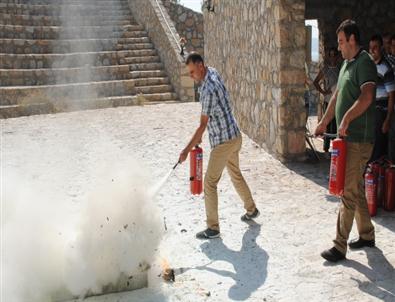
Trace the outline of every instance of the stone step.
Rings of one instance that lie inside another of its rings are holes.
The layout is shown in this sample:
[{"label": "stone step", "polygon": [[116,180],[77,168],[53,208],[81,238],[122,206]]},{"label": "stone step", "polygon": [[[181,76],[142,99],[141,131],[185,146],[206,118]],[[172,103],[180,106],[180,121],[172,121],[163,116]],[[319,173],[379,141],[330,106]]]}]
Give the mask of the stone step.
[{"label": "stone step", "polygon": [[158,62],[154,62],[156,63],[142,63],[132,64],[128,67],[130,67],[130,71],[150,71],[154,70],[163,69],[164,68],[162,63]]},{"label": "stone step", "polygon": [[118,44],[118,39],[90,39],[58,40],[38,40],[16,39],[0,39],[0,53],[25,54],[34,54],[57,53],[82,52],[102,51],[119,50],[153,49],[153,43],[134,43],[136,38],[127,38],[130,39],[130,44]]},{"label": "stone step", "polygon": [[42,5],[52,5],[73,4],[78,4],[82,3],[93,4],[99,3],[97,4],[120,4],[127,5],[129,1],[125,0],[74,0],[0,0],[0,3],[17,4],[21,4]]},{"label": "stone step", "polygon": [[124,31],[122,34],[121,38],[131,38],[144,37],[148,37],[148,33],[144,30],[135,30],[133,31]]},{"label": "stone step", "polygon": [[135,89],[138,94],[144,94],[161,93],[165,93],[169,92],[169,94],[173,90],[171,85],[151,85],[149,86],[141,86],[137,87],[136,85]]},{"label": "stone step", "polygon": [[144,78],[157,77],[161,77],[166,76],[166,74],[164,70],[151,70],[147,71],[133,71],[129,73],[131,78],[135,79],[138,78]]},{"label": "stone step", "polygon": [[135,81],[135,85],[136,87],[141,86],[160,85],[166,84],[170,84],[169,78],[165,75],[164,76],[154,77],[141,78],[137,78],[133,81]]},{"label": "stone step", "polygon": [[[127,44],[117,44],[115,47],[115,49],[119,51],[126,50],[144,49],[149,49],[155,47],[151,44],[153,43],[129,43]],[[135,39],[133,38],[127,38],[130,39]]]},{"label": "stone step", "polygon": [[[58,26],[65,25],[65,22],[60,17],[50,16],[39,16],[18,14],[7,14],[0,11],[0,24],[5,25],[11,25],[34,26]],[[134,24],[135,22],[133,18],[129,16],[124,17],[120,17],[114,18],[110,16],[101,16],[100,18],[96,18],[89,16],[85,16],[84,18],[78,17],[72,18],[68,18],[67,24],[71,24],[81,26],[114,26],[121,25]]]},{"label": "stone step", "polygon": [[41,85],[60,84],[81,82],[100,81],[122,79],[127,79],[131,78],[128,65],[114,65],[116,66],[93,67],[67,68],[45,69],[0,69],[0,86],[24,86]]},{"label": "stone step", "polygon": [[32,115],[45,114],[54,113],[54,107],[52,104],[48,103],[37,103],[37,104],[15,105],[7,105],[1,106],[0,104],[0,119],[13,118],[19,117],[22,116],[28,116]]},{"label": "stone step", "polygon": [[[134,79],[130,79],[126,80],[106,81],[96,82],[48,85],[38,86],[0,87],[0,106],[34,103],[52,103],[56,100],[63,102],[64,101],[75,99],[95,99],[99,97],[134,95],[139,91],[150,91],[149,87],[157,87],[153,89],[163,92],[169,92],[171,85],[151,85],[147,79],[136,80]],[[148,83],[149,86],[143,86],[144,83]]]},{"label": "stone step", "polygon": [[175,103],[179,102],[175,93],[163,93],[161,94],[142,94],[134,96],[125,96],[101,98],[95,99],[82,103],[79,101],[75,101],[71,100],[63,104],[58,102],[52,103],[39,103],[16,105],[12,105],[0,106],[0,119],[11,118],[41,114],[47,114],[59,112],[72,111],[84,109],[86,110],[93,109],[111,108],[112,107],[142,105],[153,105],[163,103]]},{"label": "stone step", "polygon": [[126,57],[121,60],[119,60],[126,64],[130,64],[145,63],[155,63],[160,62],[160,58],[157,56],[145,56],[135,57],[129,56],[131,57]]},{"label": "stone step", "polygon": [[47,1],[22,1],[14,0],[16,1],[4,0],[0,0],[0,4],[4,7],[14,7],[27,9],[29,8],[51,9],[56,10],[61,9],[67,7],[75,7],[75,6],[79,7],[84,6],[82,7],[97,8],[106,8],[125,9],[129,8],[128,2],[112,1],[53,1],[49,1],[49,3],[43,3]]},{"label": "stone step", "polygon": [[22,15],[33,15],[40,16],[38,15],[49,16],[79,16],[83,17],[88,16],[131,16],[130,10],[128,6],[115,6],[79,5],[41,5],[19,4],[0,3],[0,10],[2,13]]},{"label": "stone step", "polygon": [[[112,26],[87,26],[81,29],[81,26],[75,27],[44,26],[43,27],[29,26],[0,25],[0,39],[41,39],[45,40],[62,39],[79,39],[100,38],[109,39],[125,37],[123,32],[132,34],[127,37],[148,37],[148,33],[142,30],[142,26],[134,25],[114,27]],[[147,38],[146,41],[150,42]]]},{"label": "stone step", "polygon": [[93,52],[58,54],[0,54],[0,68],[5,69],[34,69],[51,68],[78,67],[88,62],[93,66],[104,66],[122,64],[148,63],[153,62],[159,62],[159,58],[155,49],[144,49],[142,50],[114,51]]},{"label": "stone step", "polygon": [[56,112],[66,112],[80,110],[86,110],[107,108],[123,106],[148,105],[151,103],[155,103],[174,102],[178,99],[175,93],[167,92],[163,93],[142,94],[131,96],[119,96],[100,98],[90,99],[82,101],[78,100],[70,100],[66,102],[55,102],[53,106],[54,106]]},{"label": "stone step", "polygon": [[[45,69],[0,69],[0,86],[22,86],[45,85],[76,83],[83,83],[94,81],[100,81],[119,80],[145,78],[166,78],[166,73],[162,70],[145,70],[129,72],[130,67],[127,65],[116,65],[114,66],[67,68]],[[166,81],[161,81],[160,84],[167,83]],[[159,84],[155,81],[150,84]]]},{"label": "stone step", "polygon": [[124,80],[122,81],[112,81],[98,82],[82,83],[64,84],[40,86],[5,87],[0,87],[0,105],[13,105],[33,103],[52,103],[57,100],[62,101],[74,99],[93,99],[99,97],[117,96],[126,95],[135,95],[135,80]]},{"label": "stone step", "polygon": [[151,40],[147,37],[132,37],[128,38],[118,38],[117,40],[118,44],[129,45],[139,43],[149,43],[150,41]]}]

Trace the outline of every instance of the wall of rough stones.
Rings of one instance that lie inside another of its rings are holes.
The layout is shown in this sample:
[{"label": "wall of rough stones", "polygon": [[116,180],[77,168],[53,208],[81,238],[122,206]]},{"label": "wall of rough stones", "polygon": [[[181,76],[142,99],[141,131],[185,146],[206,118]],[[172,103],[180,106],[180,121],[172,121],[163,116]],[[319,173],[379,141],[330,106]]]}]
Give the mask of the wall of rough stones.
[{"label": "wall of rough stones", "polygon": [[305,154],[305,129],[306,117],[303,98],[305,71],[304,73],[305,49],[304,0],[213,0],[214,12],[204,10],[205,54],[208,65],[215,67],[222,75],[229,91],[234,107],[236,118],[244,133],[273,154],[281,160],[291,160],[303,158]]},{"label": "wall of rough stones", "polygon": [[180,38],[163,4],[160,0],[129,0],[129,4],[132,12],[137,22],[145,27],[151,40],[154,44],[163,63],[172,84],[181,101],[194,101],[195,95],[194,86],[194,82],[189,76],[184,60],[180,54],[180,49],[178,43]]},{"label": "wall of rough stones", "polygon": [[163,4],[166,8],[170,17],[174,23],[176,29],[180,37],[184,37],[186,40],[186,50],[189,52],[194,51],[204,55],[204,41],[203,14],[196,12],[181,5],[177,4],[170,0],[162,0]]},{"label": "wall of rough stones", "polygon": [[389,32],[395,34],[395,1],[391,0],[374,1],[368,0],[306,0],[306,19],[318,19],[319,30],[320,34],[320,48],[321,54],[330,47],[337,47],[337,41],[336,30],[342,21],[348,18],[355,20],[360,28],[362,44],[364,47],[368,47],[368,42],[372,34]]}]

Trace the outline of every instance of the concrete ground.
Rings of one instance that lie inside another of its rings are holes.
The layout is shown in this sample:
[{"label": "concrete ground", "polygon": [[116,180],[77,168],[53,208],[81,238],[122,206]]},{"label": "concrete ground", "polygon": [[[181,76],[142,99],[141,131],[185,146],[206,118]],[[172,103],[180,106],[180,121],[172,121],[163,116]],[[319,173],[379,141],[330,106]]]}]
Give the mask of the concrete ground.
[{"label": "concrete ground", "polygon": [[[195,240],[195,233],[205,227],[204,203],[201,196],[193,197],[189,194],[188,163],[182,165],[175,170],[157,197],[156,203],[162,214],[166,227],[165,234],[158,248],[158,256],[166,259],[176,272],[175,283],[164,283],[156,273],[157,265],[153,262],[149,288],[131,292],[91,298],[87,301],[254,301],[395,301],[395,214],[380,210],[374,220],[377,247],[347,252],[347,260],[335,265],[325,262],[320,256],[321,251],[330,247],[334,238],[339,200],[327,193],[328,160],[316,161],[313,156],[308,162],[282,164],[244,135],[243,146],[240,156],[241,168],[262,215],[249,225],[239,221],[244,210],[226,172],[219,185],[219,209],[222,238],[209,241]],[[113,146],[143,164],[154,179],[159,179],[168,173],[197,126],[200,109],[197,103],[178,104],[120,108],[18,118],[1,121],[3,185],[7,186],[7,172],[21,173],[44,182],[50,181],[54,189],[64,191],[70,202],[78,202],[78,196],[84,193],[84,183],[90,183],[90,175],[84,167],[96,161],[118,161],[104,144]],[[65,173],[65,167],[69,168],[67,175],[75,181],[65,184],[55,182],[59,173]],[[70,148],[63,152],[57,146],[69,145],[70,140],[78,142],[78,148]],[[206,136],[203,142],[205,167],[210,147]],[[315,139],[315,145],[320,148],[321,142]],[[358,236],[354,227],[351,237]]]}]

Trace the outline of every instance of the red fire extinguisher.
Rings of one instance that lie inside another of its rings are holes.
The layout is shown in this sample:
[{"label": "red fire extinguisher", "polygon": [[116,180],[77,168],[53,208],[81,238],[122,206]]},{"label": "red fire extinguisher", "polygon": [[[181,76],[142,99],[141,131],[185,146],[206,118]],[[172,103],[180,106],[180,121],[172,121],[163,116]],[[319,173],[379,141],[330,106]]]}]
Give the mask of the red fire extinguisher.
[{"label": "red fire extinguisher", "polygon": [[383,205],[385,188],[385,170],[386,162],[382,160],[381,160],[371,163],[372,171],[375,175],[377,179],[377,206],[380,207]]},{"label": "red fire extinguisher", "polygon": [[198,195],[202,193],[203,187],[203,149],[196,145],[190,152],[190,186],[191,194],[196,195]]},{"label": "red fire extinguisher", "polygon": [[377,214],[377,175],[374,170],[373,167],[374,163],[368,165],[368,167],[365,174],[365,194],[367,202],[369,214],[373,217]]},{"label": "red fire extinguisher", "polygon": [[346,140],[339,138],[332,141],[331,163],[330,168],[329,190],[329,193],[336,196],[340,196],[343,195],[345,178],[346,158],[347,153],[346,152]]},{"label": "red fire extinguisher", "polygon": [[383,208],[388,211],[394,211],[395,209],[395,165],[391,165],[386,169],[385,176],[385,195],[384,199]]}]

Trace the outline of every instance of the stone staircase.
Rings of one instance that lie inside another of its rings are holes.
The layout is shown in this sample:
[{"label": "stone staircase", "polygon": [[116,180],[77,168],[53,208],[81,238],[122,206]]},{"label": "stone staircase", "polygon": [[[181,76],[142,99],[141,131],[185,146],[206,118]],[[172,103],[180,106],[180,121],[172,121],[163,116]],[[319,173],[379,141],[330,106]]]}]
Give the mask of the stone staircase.
[{"label": "stone staircase", "polygon": [[132,105],[144,103],[173,102],[178,99],[172,87],[156,50],[143,27],[136,23],[131,14],[127,0],[0,0],[0,118],[7,118],[35,114]]}]

